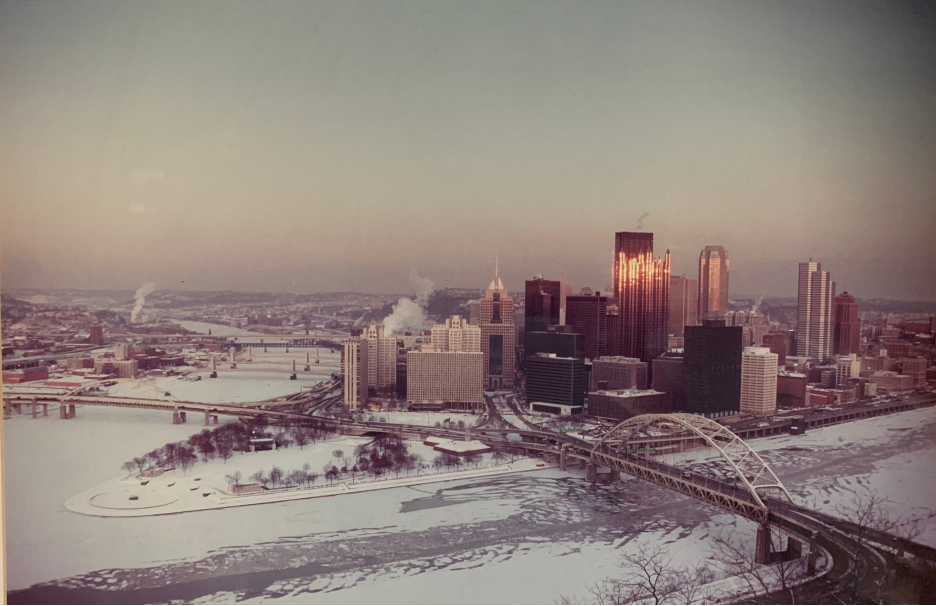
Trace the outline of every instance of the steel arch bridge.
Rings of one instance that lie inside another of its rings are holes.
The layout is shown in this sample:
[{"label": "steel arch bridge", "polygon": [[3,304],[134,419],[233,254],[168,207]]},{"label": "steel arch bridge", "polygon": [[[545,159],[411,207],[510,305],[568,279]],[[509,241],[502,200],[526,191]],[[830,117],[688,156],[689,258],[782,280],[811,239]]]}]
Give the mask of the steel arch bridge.
[{"label": "steel arch bridge", "polygon": [[[768,510],[765,500],[770,499],[793,504],[792,498],[783,484],[762,458],[734,433],[712,420],[693,414],[676,413],[640,415],[624,421],[607,432],[590,451],[590,462],[644,478],[755,519],[765,516]],[[723,482],[716,480],[717,486],[711,486],[707,477],[684,471],[675,474],[676,467],[652,461],[649,457],[637,454],[634,446],[641,444],[669,444],[687,440],[701,440],[715,449],[736,475],[735,488],[739,483],[743,488],[741,495]]]}]

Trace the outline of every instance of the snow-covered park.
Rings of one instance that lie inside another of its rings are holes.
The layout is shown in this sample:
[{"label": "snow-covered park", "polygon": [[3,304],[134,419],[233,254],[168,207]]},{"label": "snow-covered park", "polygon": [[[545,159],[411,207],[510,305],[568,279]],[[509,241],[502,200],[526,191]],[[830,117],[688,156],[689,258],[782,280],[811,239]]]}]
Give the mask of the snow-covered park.
[{"label": "snow-covered park", "polygon": [[[271,603],[553,603],[562,595],[588,598],[587,585],[620,572],[620,555],[638,550],[643,541],[661,545],[685,563],[709,561],[714,537],[735,534],[744,541],[753,538],[754,524],[631,477],[609,485],[588,484],[578,468],[563,473],[555,469],[456,480],[321,498],[148,517],[93,517],[75,513],[64,507],[67,499],[126,474],[120,467],[127,460],[203,429],[196,424],[172,425],[163,412],[81,407],[73,420],[16,416],[4,423],[9,588],[16,590],[47,583],[59,601],[95,601],[94,590],[117,590],[125,602]],[[902,513],[920,514],[936,500],[931,462],[936,454],[936,410],[931,408],[814,430],[802,435],[752,441],[800,503],[830,510],[867,486],[885,491]],[[248,457],[270,453],[253,453],[208,463],[185,473],[187,479],[247,467]],[[921,539],[933,545],[936,526],[931,518]],[[324,458],[350,438],[322,444]],[[301,458],[312,451],[291,446],[285,453]],[[694,464],[706,465],[704,452]]]}]

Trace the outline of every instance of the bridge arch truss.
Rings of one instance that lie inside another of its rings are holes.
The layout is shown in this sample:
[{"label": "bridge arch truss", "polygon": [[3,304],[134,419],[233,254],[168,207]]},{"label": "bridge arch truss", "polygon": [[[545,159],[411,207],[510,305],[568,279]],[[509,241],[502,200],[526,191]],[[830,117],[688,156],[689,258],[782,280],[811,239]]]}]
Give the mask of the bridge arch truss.
[{"label": "bridge arch truss", "polygon": [[592,452],[592,459],[598,462],[615,449],[624,450],[633,444],[675,441],[690,439],[700,439],[716,450],[734,472],[737,479],[746,488],[758,507],[767,509],[763,499],[769,497],[792,503],[792,499],[788,491],[766,462],[740,438],[725,427],[710,419],[695,414],[674,413],[640,415],[624,421],[607,432],[595,446]]}]

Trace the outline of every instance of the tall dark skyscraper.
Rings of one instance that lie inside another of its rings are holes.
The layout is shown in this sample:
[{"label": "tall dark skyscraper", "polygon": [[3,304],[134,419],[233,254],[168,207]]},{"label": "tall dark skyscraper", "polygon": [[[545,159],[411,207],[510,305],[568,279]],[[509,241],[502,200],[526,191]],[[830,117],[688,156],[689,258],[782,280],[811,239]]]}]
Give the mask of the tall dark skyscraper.
[{"label": "tall dark skyscraper", "polygon": [[559,325],[562,296],[562,287],[561,282],[538,278],[525,282],[525,321],[524,328],[526,332],[545,331],[551,326]]},{"label": "tall dark skyscraper", "polygon": [[693,279],[688,279],[684,276],[670,276],[668,334],[682,337],[686,326],[693,326],[698,324],[698,281]]},{"label": "tall dark skyscraper", "polygon": [[583,335],[584,343],[584,353],[586,358],[593,360],[599,356],[607,354],[608,348],[607,297],[599,295],[588,295],[570,296],[566,298],[566,325],[570,327],[573,332]]},{"label": "tall dark skyscraper", "polygon": [[835,355],[847,355],[851,353],[861,354],[860,325],[857,302],[851,294],[846,291],[834,297],[834,307],[833,347]]},{"label": "tall dark skyscraper", "polygon": [[662,259],[653,257],[653,234],[642,232],[617,232],[615,237],[614,280],[614,296],[618,309],[618,321],[620,333],[617,350],[611,354],[637,358],[648,363],[667,350],[668,311],[670,278],[670,255],[668,250]]},{"label": "tall dark skyscraper", "polygon": [[742,357],[742,326],[727,327],[723,320],[702,320],[702,326],[687,327],[685,332],[684,369],[686,384],[686,412],[713,418],[737,413],[740,409]]}]

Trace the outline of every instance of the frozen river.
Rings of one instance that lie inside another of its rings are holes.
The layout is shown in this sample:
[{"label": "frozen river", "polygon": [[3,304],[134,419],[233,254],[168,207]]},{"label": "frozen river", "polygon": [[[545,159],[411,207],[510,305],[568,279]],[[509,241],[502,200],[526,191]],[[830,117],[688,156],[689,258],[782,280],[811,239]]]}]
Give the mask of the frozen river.
[{"label": "frozen river", "polygon": [[[752,537],[754,525],[651,484],[628,478],[612,485],[589,485],[578,470],[564,473],[553,470],[275,504],[147,518],[91,518],[64,510],[64,500],[120,473],[121,462],[202,428],[170,425],[163,415],[149,411],[81,408],[77,420],[17,417],[5,423],[9,588],[29,590],[11,595],[10,602],[87,602],[310,603],[552,603],[562,595],[587,596],[586,586],[619,571],[619,554],[645,541],[664,543],[686,564],[707,558],[713,537],[735,532]],[[870,486],[886,492],[900,515],[920,515],[936,501],[936,471],[930,463],[936,451],[936,409],[927,409],[753,442],[801,504],[828,509]],[[936,526],[931,522],[921,540],[936,545]]]}]

